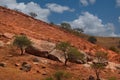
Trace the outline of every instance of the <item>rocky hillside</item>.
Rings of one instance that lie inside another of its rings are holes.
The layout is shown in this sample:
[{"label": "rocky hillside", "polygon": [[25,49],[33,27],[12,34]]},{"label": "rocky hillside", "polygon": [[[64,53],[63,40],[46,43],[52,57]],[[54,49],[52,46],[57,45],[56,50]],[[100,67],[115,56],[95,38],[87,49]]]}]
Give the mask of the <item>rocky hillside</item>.
[{"label": "rocky hillside", "polygon": [[[58,27],[39,20],[33,18],[20,12],[19,12],[4,8],[5,7],[0,7],[0,80],[47,80],[49,79],[44,79],[51,76],[53,77],[55,73],[59,71],[63,71],[66,75],[68,79],[64,79],[67,80],[87,80],[87,78],[91,75],[95,76],[94,72],[90,67],[91,62],[83,64],[79,64],[73,63],[68,62],[68,66],[66,67],[62,65],[64,64],[57,61],[65,62],[64,61],[63,57],[59,55],[63,53],[56,52],[56,50],[54,50],[56,43],[63,41],[67,41],[71,43],[72,46],[74,46],[84,53],[88,55],[93,57],[96,51],[103,51],[108,53],[109,61],[107,66],[105,70],[101,72],[101,76],[103,80],[107,80],[112,77],[114,78],[114,77],[118,80],[120,79],[120,70],[119,72],[120,64],[120,56],[119,54],[106,49],[101,46],[89,43],[88,41],[81,38],[61,29]],[[26,52],[31,53],[21,56],[19,54],[19,52],[17,48],[12,46],[11,43],[13,40],[15,35],[17,35],[18,34],[24,34],[28,36],[34,44],[30,48],[26,49]],[[44,56],[43,54],[41,55],[40,53],[44,53]],[[30,54],[33,54],[34,55],[30,55]],[[51,59],[46,59],[48,58],[50,58]],[[46,58],[46,54],[47,56],[47,58]]]},{"label": "rocky hillside", "polygon": [[49,24],[39,20],[37,20],[20,12],[12,11],[14,10],[7,9],[3,7],[0,7],[0,34],[9,33],[15,34],[19,34],[21,33],[26,34],[26,35],[36,39],[40,39],[50,41],[56,43],[62,41],[69,41],[72,45],[85,52],[89,54],[94,55],[94,51],[95,52],[99,50],[101,50],[109,53],[109,59],[112,60],[113,60],[116,55],[117,57],[117,54],[111,51],[105,49],[101,47],[90,43],[85,40],[82,39],[70,33],[64,31],[55,26],[53,26]]}]

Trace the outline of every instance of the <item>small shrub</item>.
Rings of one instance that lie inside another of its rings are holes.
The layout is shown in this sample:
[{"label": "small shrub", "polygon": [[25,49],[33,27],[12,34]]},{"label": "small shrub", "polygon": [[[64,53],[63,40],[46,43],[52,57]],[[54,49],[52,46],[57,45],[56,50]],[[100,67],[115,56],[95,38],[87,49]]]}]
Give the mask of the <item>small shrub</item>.
[{"label": "small shrub", "polygon": [[31,45],[33,43],[29,40],[30,39],[26,37],[28,36],[23,35],[19,35],[17,36],[16,36],[13,42],[13,45],[17,46],[21,51],[21,55],[25,54],[24,53],[25,48]]},{"label": "small shrub", "polygon": [[65,78],[65,80],[71,77],[71,75],[70,74],[63,71],[57,71],[54,75],[55,79],[58,80],[64,80]]},{"label": "small shrub", "polygon": [[55,73],[54,76],[56,79],[57,80],[62,80],[64,73],[65,72],[59,71]]},{"label": "small shrub", "polygon": [[98,41],[97,40],[94,36],[92,36],[88,38],[88,41],[94,44]]},{"label": "small shrub", "polygon": [[112,77],[108,78],[108,80],[117,80],[117,78],[115,77]]},{"label": "small shrub", "polygon": [[113,46],[108,49],[111,50],[117,53],[119,53],[119,50],[115,47]]},{"label": "small shrub", "polygon": [[49,77],[44,80],[55,80],[51,77]]}]

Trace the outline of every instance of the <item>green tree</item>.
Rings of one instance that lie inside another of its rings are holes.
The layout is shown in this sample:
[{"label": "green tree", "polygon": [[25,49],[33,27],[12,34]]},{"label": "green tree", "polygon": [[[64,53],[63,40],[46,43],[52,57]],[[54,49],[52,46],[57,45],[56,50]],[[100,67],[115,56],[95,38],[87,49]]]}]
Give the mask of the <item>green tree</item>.
[{"label": "green tree", "polygon": [[78,49],[74,47],[70,47],[68,51],[68,60],[70,61],[74,61],[74,62],[78,60],[79,60],[83,61],[85,56],[84,57],[84,53],[83,55],[82,53],[78,51]]},{"label": "green tree", "polygon": [[108,57],[108,53],[102,52],[103,51],[99,51],[97,52],[96,52],[95,56],[97,60],[98,63],[103,63],[107,61]]},{"label": "green tree", "polygon": [[65,61],[64,65],[66,66],[68,61],[74,61],[74,62],[78,60],[83,60],[84,56],[85,55],[81,53],[76,49],[78,48],[72,47],[71,46],[68,42],[60,42],[60,43],[56,45],[56,49],[57,49],[61,50],[64,54]]},{"label": "green tree", "polygon": [[80,33],[82,32],[83,34],[84,30],[81,28],[74,28],[74,30]]},{"label": "green tree", "polygon": [[88,38],[88,41],[94,44],[98,41],[97,40],[94,36],[92,36]]},{"label": "green tree", "polygon": [[95,62],[90,66],[94,69],[97,79],[95,80],[100,80],[100,74],[101,70],[103,70],[104,69],[106,65],[105,66],[105,62],[107,59],[107,53],[103,52],[96,52],[95,56],[97,60],[97,62]]},{"label": "green tree", "polygon": [[21,52],[21,55],[25,54],[24,53],[25,48],[31,45],[31,41],[26,37],[28,36],[22,35],[18,35],[20,36],[16,36],[13,42],[13,45],[18,46],[16,47],[20,48]]},{"label": "green tree", "polygon": [[29,15],[35,18],[37,15],[35,12],[30,12]]},{"label": "green tree", "polygon": [[65,29],[71,29],[71,25],[69,23],[63,22],[65,23],[61,23],[61,27]]},{"label": "green tree", "polygon": [[68,51],[71,46],[70,47],[70,43],[66,42],[61,42],[56,45],[56,49],[60,50],[64,53],[65,63],[64,65],[66,66],[67,65],[68,57]]},{"label": "green tree", "polygon": [[100,71],[104,69],[105,67],[106,66],[101,63],[94,63],[90,66],[94,69],[97,79],[95,80],[101,80],[99,74],[100,76]]}]

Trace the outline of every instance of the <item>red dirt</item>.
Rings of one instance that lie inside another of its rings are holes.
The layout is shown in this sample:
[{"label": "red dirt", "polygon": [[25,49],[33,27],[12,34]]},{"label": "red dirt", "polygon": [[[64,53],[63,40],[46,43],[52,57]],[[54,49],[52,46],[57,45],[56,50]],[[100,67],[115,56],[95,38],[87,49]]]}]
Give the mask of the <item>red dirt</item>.
[{"label": "red dirt", "polygon": [[87,41],[76,36],[70,33],[64,31],[60,29],[58,28],[60,27],[53,26],[49,24],[39,20],[33,18],[22,13],[18,12],[8,9],[4,8],[5,7],[0,7],[0,33],[11,33],[18,34],[23,33],[31,37],[38,39],[49,40],[56,43],[56,42],[63,41],[68,41],[74,46],[81,50],[82,50],[91,55],[95,55],[93,54],[97,51],[101,51],[100,50],[107,52],[110,60],[112,61],[117,60],[112,57],[119,56],[116,53],[101,47],[101,46],[96,45],[92,44]]}]

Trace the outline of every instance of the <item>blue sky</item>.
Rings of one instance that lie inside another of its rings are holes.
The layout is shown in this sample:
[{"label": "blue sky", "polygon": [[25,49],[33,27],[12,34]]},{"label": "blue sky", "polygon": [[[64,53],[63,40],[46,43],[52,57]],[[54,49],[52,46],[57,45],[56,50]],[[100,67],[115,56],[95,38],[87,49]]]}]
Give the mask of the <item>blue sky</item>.
[{"label": "blue sky", "polygon": [[22,12],[26,14],[29,14],[29,12],[33,12],[37,13],[38,16],[35,18],[48,22],[54,22],[55,24],[59,24],[63,22],[67,22],[70,23],[73,28],[79,27],[84,29],[84,33],[92,35],[105,36],[120,36],[120,0],[0,0],[1,1],[0,4],[2,6],[6,6],[11,9],[18,9]]}]

